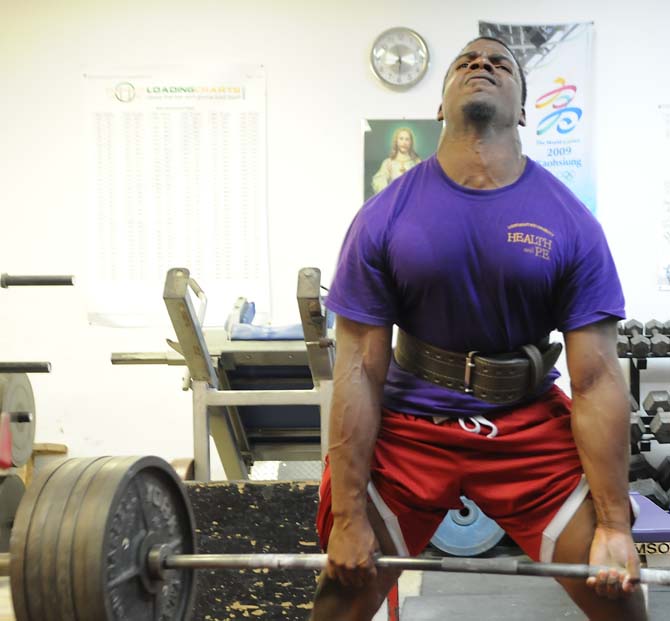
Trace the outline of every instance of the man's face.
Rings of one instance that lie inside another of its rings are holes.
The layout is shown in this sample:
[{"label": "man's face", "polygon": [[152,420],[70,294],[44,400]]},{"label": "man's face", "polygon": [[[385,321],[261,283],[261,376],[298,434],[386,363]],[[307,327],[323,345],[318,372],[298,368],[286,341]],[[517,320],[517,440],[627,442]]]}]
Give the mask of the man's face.
[{"label": "man's face", "polygon": [[519,68],[509,51],[499,43],[485,39],[478,39],[467,45],[450,65],[446,78],[441,109],[442,115],[438,114],[439,119],[446,118],[458,111],[474,110],[492,114],[511,123],[525,125],[525,115],[521,101],[521,77]]}]

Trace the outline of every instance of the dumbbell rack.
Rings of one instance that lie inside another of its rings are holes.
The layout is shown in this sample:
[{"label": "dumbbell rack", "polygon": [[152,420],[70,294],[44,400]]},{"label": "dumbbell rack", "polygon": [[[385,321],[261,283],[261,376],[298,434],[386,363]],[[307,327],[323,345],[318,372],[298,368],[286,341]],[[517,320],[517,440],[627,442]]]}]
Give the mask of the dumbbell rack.
[{"label": "dumbbell rack", "polygon": [[[617,350],[620,358],[629,360],[630,393],[637,404],[641,404],[640,397],[640,370],[647,370],[647,359],[670,359],[670,349],[668,345],[670,337],[670,322],[663,323],[653,319],[644,324],[634,319],[624,322],[619,322],[618,327],[618,336]],[[656,338],[662,342],[654,342]]]},{"label": "dumbbell rack", "polygon": [[[667,428],[664,432],[656,423],[653,431],[655,417],[650,408],[649,398],[652,393],[665,391],[653,391],[646,396],[643,403],[640,392],[641,372],[647,370],[649,359],[670,359],[670,322],[662,323],[656,320],[651,320],[643,324],[635,319],[618,325],[617,351],[620,359],[628,359],[629,392],[631,399],[631,457],[629,475],[631,497],[635,498],[641,511],[633,529],[634,538],[638,552],[648,567],[666,564],[665,555],[658,550],[670,545],[670,523],[668,490],[670,479],[670,455],[654,466],[650,460],[653,439],[667,444]],[[662,409],[667,409],[667,399],[661,397]]]}]

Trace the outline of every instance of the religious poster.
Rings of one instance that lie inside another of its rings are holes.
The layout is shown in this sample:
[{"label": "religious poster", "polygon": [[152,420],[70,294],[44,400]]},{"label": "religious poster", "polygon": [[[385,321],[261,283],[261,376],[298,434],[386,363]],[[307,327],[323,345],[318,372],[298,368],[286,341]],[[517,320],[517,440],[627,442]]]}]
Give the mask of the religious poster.
[{"label": "religious poster", "polygon": [[364,200],[368,199],[382,190],[407,171],[420,162],[428,158],[436,151],[443,125],[435,120],[416,120],[398,119],[396,120],[367,120],[363,122],[364,136]]}]

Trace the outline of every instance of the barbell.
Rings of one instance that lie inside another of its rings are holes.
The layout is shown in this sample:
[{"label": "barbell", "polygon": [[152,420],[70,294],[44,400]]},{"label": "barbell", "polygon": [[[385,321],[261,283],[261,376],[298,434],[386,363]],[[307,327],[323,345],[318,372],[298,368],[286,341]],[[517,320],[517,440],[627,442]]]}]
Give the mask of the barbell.
[{"label": "barbell", "polygon": [[[18,509],[11,535],[9,554],[0,555],[0,574],[9,575],[16,621],[143,621],[147,619],[166,621],[187,621],[190,617],[195,597],[193,569],[277,569],[322,570],[328,561],[325,554],[196,554],[194,516],[185,488],[172,467],[159,457],[107,457],[64,460],[41,470],[26,492]],[[597,574],[602,568],[585,565],[538,563],[513,559],[433,558],[409,558],[381,556],[375,560],[377,567],[415,570],[583,578]],[[670,570],[641,569],[641,582],[670,586]]]}]

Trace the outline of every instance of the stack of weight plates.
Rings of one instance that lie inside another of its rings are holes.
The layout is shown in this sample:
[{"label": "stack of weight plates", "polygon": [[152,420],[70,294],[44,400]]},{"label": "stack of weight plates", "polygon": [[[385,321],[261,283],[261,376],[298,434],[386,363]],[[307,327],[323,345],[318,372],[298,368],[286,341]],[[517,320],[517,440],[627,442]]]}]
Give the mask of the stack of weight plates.
[{"label": "stack of weight plates", "polygon": [[28,376],[24,374],[0,374],[0,411],[16,419],[10,423],[12,438],[11,456],[12,468],[4,472],[0,477],[0,552],[7,552],[9,548],[9,539],[15,516],[19,503],[25,491],[23,480],[17,475],[14,469],[25,465],[32,454],[35,432],[35,403],[32,389]]}]

